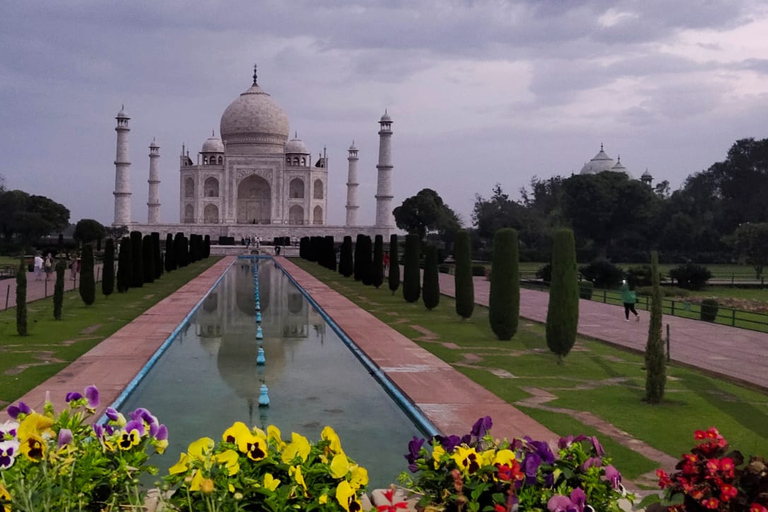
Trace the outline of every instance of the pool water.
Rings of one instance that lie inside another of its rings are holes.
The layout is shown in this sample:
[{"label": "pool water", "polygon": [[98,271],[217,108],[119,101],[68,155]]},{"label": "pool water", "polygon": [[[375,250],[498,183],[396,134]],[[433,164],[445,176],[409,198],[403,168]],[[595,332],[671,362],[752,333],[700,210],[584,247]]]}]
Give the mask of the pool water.
[{"label": "pool water", "polygon": [[[230,268],[153,367],[119,408],[125,412],[144,406],[168,426],[170,443],[165,455],[154,460],[163,475],[192,441],[205,436],[219,439],[224,430],[236,421],[265,428],[269,424],[277,425],[286,440],[294,430],[316,443],[324,426],[329,424],[337,432],[346,454],[369,471],[371,489],[388,486],[407,465],[403,456],[412,437],[423,435],[281,270],[270,260],[239,259]],[[263,335],[261,342],[256,340],[253,265],[257,264]],[[270,407],[258,407],[259,390],[263,381],[269,388]],[[260,367],[256,363],[259,346],[264,348],[266,364]]]}]

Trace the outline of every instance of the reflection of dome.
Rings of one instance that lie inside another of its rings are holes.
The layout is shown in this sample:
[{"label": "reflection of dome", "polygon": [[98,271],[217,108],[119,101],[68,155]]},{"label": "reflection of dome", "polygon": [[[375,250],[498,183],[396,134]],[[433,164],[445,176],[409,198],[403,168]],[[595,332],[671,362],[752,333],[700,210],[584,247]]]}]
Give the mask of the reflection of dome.
[{"label": "reflection of dome", "polygon": [[282,108],[265,92],[260,88],[254,79],[254,84],[231,103],[223,113],[220,123],[220,131],[222,139],[227,143],[285,143],[289,136],[289,120]]},{"label": "reflection of dome", "polygon": [[[238,270],[243,273],[236,282],[236,303],[239,310],[246,315],[253,316],[255,313],[255,307],[254,288],[252,276],[253,276],[250,265],[243,265]],[[259,293],[261,311],[262,315],[266,314],[269,308],[270,298],[270,279],[264,279],[260,273],[259,286]]]},{"label": "reflection of dome", "polygon": [[303,141],[295,136],[295,138],[290,140],[285,147],[285,154],[304,154],[309,155],[310,153]]},{"label": "reflection of dome", "polygon": [[224,153],[224,146],[222,140],[218,137],[212,135],[203,143],[202,150],[203,153]]},{"label": "reflection of dome", "polygon": [[614,160],[605,153],[603,149],[602,143],[599,153],[583,166],[580,172],[582,174],[597,174],[601,172],[611,170],[614,165]]}]

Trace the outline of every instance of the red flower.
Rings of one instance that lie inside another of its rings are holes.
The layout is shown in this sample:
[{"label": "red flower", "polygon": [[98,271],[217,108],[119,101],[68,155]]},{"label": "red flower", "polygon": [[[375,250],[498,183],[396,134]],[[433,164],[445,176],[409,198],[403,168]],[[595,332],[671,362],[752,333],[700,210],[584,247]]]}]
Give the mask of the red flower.
[{"label": "red flower", "polygon": [[707,438],[712,439],[717,439],[721,437],[718,431],[715,427],[711,427],[711,428],[707,430],[706,435]]},{"label": "red flower", "polygon": [[720,497],[721,501],[727,502],[736,497],[739,491],[733,486],[728,484],[722,484],[720,487],[720,492],[721,490]]},{"label": "red flower", "polygon": [[697,440],[702,440],[706,438],[706,435],[704,431],[700,430],[696,430],[694,434],[694,439]]},{"label": "red flower", "polygon": [[708,499],[703,501],[702,504],[707,508],[712,510],[717,509],[719,505],[719,501],[715,498],[710,498]]},{"label": "red flower", "polygon": [[709,459],[706,464],[707,471],[712,475],[718,471],[721,467],[720,460],[716,459]]},{"label": "red flower", "polygon": [[768,508],[758,503],[753,503],[750,507],[750,512],[768,512]]},{"label": "red flower", "polygon": [[385,505],[381,505],[377,506],[377,510],[381,512],[395,512],[399,509],[406,509],[408,505],[404,502],[394,503],[394,497],[395,491],[391,488],[383,493],[385,497],[389,502],[391,504]]},{"label": "red flower", "polygon": [[730,457],[726,457],[721,459],[719,463],[720,469],[723,473],[726,478],[733,478],[735,471],[735,466],[733,461]]},{"label": "red flower", "polygon": [[668,475],[665,471],[661,469],[656,469],[656,475],[659,479],[658,485],[662,489],[672,485],[672,482]]},{"label": "red flower", "polygon": [[507,510],[505,506],[499,504],[495,504],[497,505],[494,505],[494,512],[507,512]]}]

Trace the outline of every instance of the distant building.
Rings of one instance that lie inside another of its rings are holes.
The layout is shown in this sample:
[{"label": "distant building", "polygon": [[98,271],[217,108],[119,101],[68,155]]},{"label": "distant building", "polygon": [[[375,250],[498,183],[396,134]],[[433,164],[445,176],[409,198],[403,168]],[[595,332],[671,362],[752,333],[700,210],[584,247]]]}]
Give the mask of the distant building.
[{"label": "distant building", "polygon": [[[616,162],[605,153],[602,142],[599,151],[590,161],[585,163],[579,174],[597,174],[605,171],[625,173],[630,179],[634,179],[632,173],[622,164],[620,154]],[[645,173],[641,176],[640,180],[650,186],[652,185],[653,178],[646,168]]]}]

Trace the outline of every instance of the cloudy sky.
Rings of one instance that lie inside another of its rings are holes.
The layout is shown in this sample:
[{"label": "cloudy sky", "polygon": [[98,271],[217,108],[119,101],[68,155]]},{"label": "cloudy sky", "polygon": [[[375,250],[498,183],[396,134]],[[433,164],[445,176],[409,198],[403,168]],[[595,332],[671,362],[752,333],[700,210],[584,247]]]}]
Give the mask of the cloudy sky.
[{"label": "cloudy sky", "polygon": [[470,225],[475,193],[488,196],[496,182],[514,197],[535,176],[571,175],[598,152],[601,141],[610,157],[618,157],[636,178],[647,168],[656,180],[667,179],[677,189],[686,177],[722,159],[735,139],[768,136],[768,3],[748,0],[613,1],[591,0],[198,0],[67,1],[27,0],[0,3],[0,171],[7,187],[50,197],[71,209],[73,222],[88,217],[110,224],[113,219],[115,116],[123,103],[131,118],[132,219],[146,222],[148,147],[154,136],[161,147],[161,221],[179,221],[178,157],[183,142],[195,153],[213,128],[218,133],[221,112],[251,84],[252,64],[259,63],[259,84],[285,109],[295,130],[316,156],[326,145],[330,159],[329,223],[343,224],[348,148],[353,139],[360,150],[360,221],[373,222],[379,119],[386,107],[393,119],[394,205],[425,187],[434,188]]}]

